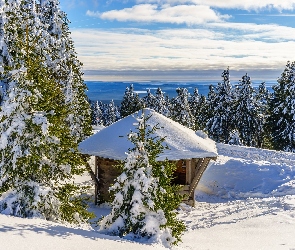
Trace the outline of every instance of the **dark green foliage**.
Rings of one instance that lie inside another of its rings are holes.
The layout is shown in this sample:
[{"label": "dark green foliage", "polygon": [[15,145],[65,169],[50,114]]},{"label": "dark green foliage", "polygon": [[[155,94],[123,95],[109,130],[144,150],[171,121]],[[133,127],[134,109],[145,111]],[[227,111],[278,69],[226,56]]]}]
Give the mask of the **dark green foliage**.
[{"label": "dark green foliage", "polygon": [[41,5],[37,9],[37,13],[41,22],[51,38],[46,40],[48,48],[46,65],[49,74],[60,84],[65,97],[64,102],[70,107],[70,111],[67,117],[68,126],[70,127],[71,133],[78,143],[90,135],[92,130],[91,125],[91,109],[86,94],[87,88],[83,80],[82,63],[78,60],[73,41],[70,36],[69,26],[68,28],[69,21],[66,14],[59,9],[59,1],[55,0],[43,0]]}]

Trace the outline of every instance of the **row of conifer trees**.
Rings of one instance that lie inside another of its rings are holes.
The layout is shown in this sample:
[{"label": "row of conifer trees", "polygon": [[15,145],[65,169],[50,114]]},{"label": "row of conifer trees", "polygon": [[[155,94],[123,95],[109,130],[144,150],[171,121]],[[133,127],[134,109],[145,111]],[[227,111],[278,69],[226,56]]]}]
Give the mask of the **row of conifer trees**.
[{"label": "row of conifer trees", "polygon": [[210,138],[217,142],[258,147],[295,152],[295,81],[294,76],[295,62],[287,62],[285,69],[281,76],[277,81],[277,84],[272,87],[273,91],[267,90],[265,82],[261,83],[257,89],[253,87],[249,74],[244,75],[237,85],[232,85],[230,81],[230,76],[229,69],[224,70],[221,75],[222,81],[215,86],[210,85],[209,92],[207,96],[200,95],[197,88],[191,95],[186,88],[176,88],[177,96],[171,99],[163,93],[159,87],[153,95],[148,89],[146,97],[140,98],[134,90],[133,85],[126,88],[120,107],[116,106],[112,100],[109,104],[104,104],[100,102],[92,103],[92,123],[96,125],[101,125],[108,126],[119,119],[135,112],[143,107],[148,107],[194,130],[202,130],[207,132]]}]

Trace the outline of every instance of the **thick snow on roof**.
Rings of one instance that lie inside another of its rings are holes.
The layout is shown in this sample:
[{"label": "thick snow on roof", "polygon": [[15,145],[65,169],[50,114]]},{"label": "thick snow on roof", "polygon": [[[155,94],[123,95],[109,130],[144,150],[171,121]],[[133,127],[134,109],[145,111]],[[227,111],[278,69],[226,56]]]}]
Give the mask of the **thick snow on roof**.
[{"label": "thick snow on roof", "polygon": [[[200,132],[197,134],[193,131],[150,109],[143,109],[144,115],[146,117],[151,117],[147,120],[147,124],[151,128],[157,125],[160,129],[155,130],[155,136],[165,137],[165,142],[168,146],[170,150],[166,150],[159,156],[158,160],[163,160],[167,158],[170,160],[174,160],[196,158],[213,157],[217,156],[217,152],[215,143]],[[138,123],[138,119],[141,115],[142,111],[128,116],[105,128],[80,143],[79,149],[82,153],[92,155],[118,160],[124,160],[129,149],[134,148],[134,146],[128,139],[128,134],[131,132],[137,132],[136,128]]]}]

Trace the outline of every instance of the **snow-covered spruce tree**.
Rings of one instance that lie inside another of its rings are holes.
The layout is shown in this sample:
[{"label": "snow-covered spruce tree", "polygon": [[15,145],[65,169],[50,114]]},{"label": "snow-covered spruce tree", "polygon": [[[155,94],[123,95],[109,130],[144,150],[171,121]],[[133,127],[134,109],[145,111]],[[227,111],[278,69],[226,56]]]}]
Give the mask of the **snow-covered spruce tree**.
[{"label": "snow-covered spruce tree", "polygon": [[276,85],[273,86],[274,93],[269,106],[269,116],[267,120],[267,124],[268,130],[270,134],[272,142],[272,147],[277,150],[281,150],[286,151],[295,152],[295,91],[295,62],[288,62],[281,76],[278,80]]},{"label": "snow-covered spruce tree", "polygon": [[195,87],[193,95],[190,97],[189,101],[189,105],[192,116],[194,117],[195,123],[193,127],[194,130],[201,130],[203,129],[200,124],[199,122],[199,118],[201,114],[201,109],[203,108],[199,105],[201,105],[201,97],[198,92],[198,89],[196,88]]},{"label": "snow-covered spruce tree", "polygon": [[104,106],[102,102],[96,101],[94,104],[93,102],[91,106],[92,114],[92,124],[98,126],[99,126],[103,125],[103,121],[102,117],[103,111]]},{"label": "snow-covered spruce tree", "polygon": [[261,116],[262,122],[261,131],[259,131],[258,142],[258,147],[268,148],[272,147],[270,145],[270,138],[268,134],[267,133],[266,126],[266,122],[268,118],[269,115],[268,110],[269,101],[271,100],[272,96],[270,92],[266,87],[266,86],[265,82],[263,82],[259,85],[258,90],[258,92],[256,96],[256,100],[258,107],[258,111],[260,118]]},{"label": "snow-covered spruce tree", "polygon": [[3,100],[0,113],[0,204],[0,212],[23,217],[38,216],[52,220],[58,220],[78,223],[89,218],[91,214],[86,210],[87,206],[80,196],[82,189],[73,183],[73,175],[80,174],[85,170],[81,167],[83,161],[77,150],[77,144],[71,133],[67,120],[70,107],[65,104],[65,96],[58,82],[51,75],[46,63],[46,55],[42,53],[47,50],[45,42],[48,38],[48,34],[37,15],[35,2],[27,0],[20,1],[5,1],[3,6],[4,24],[1,31],[2,41],[6,46],[6,50],[2,50],[0,55],[2,64],[3,72],[8,88]]},{"label": "snow-covered spruce tree", "polygon": [[[214,110],[217,105],[218,104],[214,102],[215,100],[216,92],[215,94],[215,89],[214,85],[211,84],[209,87],[209,91],[207,97],[205,105],[204,113],[206,122],[206,129],[207,133],[208,131],[207,123],[212,117],[213,119],[214,111]],[[212,136],[208,133],[209,137],[211,137]]]},{"label": "snow-covered spruce tree", "polygon": [[205,96],[203,95],[201,95],[200,98],[200,103],[199,105],[200,109],[199,113],[197,117],[195,117],[195,124],[196,124],[200,127],[196,127],[195,130],[201,130],[205,131],[206,129],[207,119],[208,121],[207,114],[207,101]]},{"label": "snow-covered spruce tree", "polygon": [[83,80],[82,65],[78,59],[75,51],[74,44],[71,38],[68,25],[69,21],[65,13],[59,9],[59,0],[37,0],[37,9],[38,17],[47,31],[51,36],[45,41],[48,51],[46,55],[46,64],[55,80],[61,84],[65,97],[65,103],[70,106],[70,111],[67,117],[67,121],[70,127],[73,137],[79,142],[80,142],[91,134],[91,111],[87,96],[85,92],[87,88]]},{"label": "snow-covered spruce tree", "polygon": [[108,126],[112,124],[118,120],[120,119],[120,114],[117,107],[112,99],[108,105],[107,105],[105,117],[105,122],[104,126]]},{"label": "snow-covered spruce tree", "polygon": [[188,103],[189,95],[188,90],[185,88],[176,88],[177,96],[171,100],[171,104],[170,108],[169,117],[173,120],[189,128],[194,128],[195,123],[195,119],[192,114],[190,108],[189,101]]},{"label": "snow-covered spruce tree", "polygon": [[155,110],[156,105],[155,103],[156,99],[154,95],[151,92],[149,88],[147,91],[147,95],[144,97],[142,99],[143,104],[145,108],[149,108]]},{"label": "snow-covered spruce tree", "polygon": [[165,97],[163,91],[162,92],[161,88],[157,88],[156,92],[155,93],[155,105],[154,110],[159,113],[167,117],[169,116],[169,108],[170,102],[168,96]]},{"label": "snow-covered spruce tree", "polygon": [[230,139],[230,132],[234,129],[233,120],[233,110],[234,102],[232,96],[232,87],[230,82],[230,78],[229,69],[224,70],[221,76],[224,80],[216,86],[215,90],[215,94],[212,96],[211,101],[214,106],[212,104],[211,114],[209,119],[207,123],[207,129],[208,133],[212,139],[218,142],[228,143]]},{"label": "snow-covered spruce tree", "polygon": [[257,101],[255,97],[256,93],[252,85],[250,77],[246,74],[242,79],[239,84],[235,90],[235,101],[236,103],[234,113],[233,111],[234,116],[234,120],[235,128],[239,133],[242,141],[244,145],[257,147],[262,129],[263,124],[263,120],[259,114],[259,109]]},{"label": "snow-covered spruce tree", "polygon": [[138,94],[134,92],[134,88],[132,83],[129,88],[127,86],[124,94],[123,99],[121,103],[120,111],[120,115],[122,118],[127,116],[141,109],[142,107],[142,102],[140,99]]},{"label": "snow-covered spruce tree", "polygon": [[122,174],[116,179],[116,183],[112,186],[111,190],[114,194],[111,213],[105,217],[100,221],[101,231],[115,235],[139,238],[143,237],[148,238],[152,241],[159,241],[168,246],[175,244],[180,241],[180,238],[185,228],[183,222],[177,219],[175,210],[179,205],[181,201],[181,197],[177,192],[180,188],[171,184],[172,176],[176,166],[167,161],[159,162],[155,159],[162,153],[165,147],[163,146],[164,138],[155,137],[153,134],[156,128],[146,128],[146,117],[141,117],[138,122],[137,132],[129,134],[129,138],[134,143],[134,148],[130,150],[125,161],[122,164]]}]

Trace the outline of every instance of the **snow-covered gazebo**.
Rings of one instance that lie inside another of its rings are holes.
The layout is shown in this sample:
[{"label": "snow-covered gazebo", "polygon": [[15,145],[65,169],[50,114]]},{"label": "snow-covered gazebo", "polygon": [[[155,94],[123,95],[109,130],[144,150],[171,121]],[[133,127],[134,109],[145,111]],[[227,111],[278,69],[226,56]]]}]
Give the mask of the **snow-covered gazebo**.
[{"label": "snow-covered gazebo", "polygon": [[146,123],[152,127],[157,126],[160,128],[155,131],[155,135],[161,137],[165,137],[165,142],[170,149],[164,151],[158,158],[159,161],[167,159],[171,161],[175,161],[177,165],[177,169],[175,173],[175,183],[183,185],[182,193],[187,195],[188,199],[183,201],[194,206],[194,191],[203,173],[211,160],[215,160],[217,156],[216,144],[203,133],[199,131],[195,132],[164,116],[150,109],[145,108],[143,110],[128,116],[105,128],[80,143],[79,150],[84,154],[95,156],[95,175],[99,181],[96,185],[96,203],[98,195],[100,202],[109,200],[108,188],[114,183],[114,179],[121,173],[115,166],[120,160],[124,160],[129,148],[135,147],[128,139],[128,135],[131,131],[135,131],[138,117],[144,112],[145,117],[150,116]]}]

